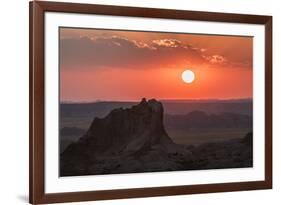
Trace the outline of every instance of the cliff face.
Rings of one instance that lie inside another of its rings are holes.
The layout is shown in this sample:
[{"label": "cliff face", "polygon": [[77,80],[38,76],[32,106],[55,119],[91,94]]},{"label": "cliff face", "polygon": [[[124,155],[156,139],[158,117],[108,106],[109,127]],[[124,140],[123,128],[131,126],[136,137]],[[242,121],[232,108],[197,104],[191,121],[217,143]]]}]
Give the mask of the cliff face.
[{"label": "cliff face", "polygon": [[[234,167],[241,166],[239,167],[251,166],[251,149],[248,149],[252,142],[246,143],[243,141],[232,141],[228,143],[210,144],[197,147],[189,147],[175,144],[167,134],[163,125],[163,107],[161,103],[153,99],[148,101],[143,99],[139,104],[125,109],[121,108],[112,110],[107,116],[101,119],[96,117],[91,124],[88,130],[77,142],[70,144],[60,156],[60,176],[67,176],[125,173],[181,170]],[[232,153],[245,154],[235,161]],[[250,150],[247,153],[243,150]],[[221,159],[217,157],[221,155]],[[228,147],[226,151],[225,147]]]},{"label": "cliff face", "polygon": [[145,149],[149,149],[155,145],[164,145],[173,143],[167,134],[163,126],[163,108],[161,103],[154,100],[146,101],[144,98],[139,104],[129,109],[124,109],[122,108],[113,110],[103,119],[95,118],[85,136],[81,138],[81,141],[87,141],[87,143],[91,143],[96,154],[103,154],[109,155],[122,152],[127,154],[136,152]]},{"label": "cliff face", "polygon": [[[161,103],[153,99],[148,101],[143,99],[139,104],[126,109],[121,108],[112,110],[104,119],[95,118],[90,127],[84,136],[80,138],[78,142],[71,144],[61,155],[61,175],[86,174],[105,173],[109,169],[114,172],[115,168],[110,165],[117,163],[118,168],[129,171],[132,169],[138,170],[145,169],[150,169],[151,163],[163,163],[156,166],[157,171],[166,167],[173,168],[173,167],[166,158],[173,153],[180,152],[184,155],[188,155],[190,153],[181,146],[174,144],[166,132],[163,125],[163,107]],[[125,161],[130,162],[135,165],[124,164]],[[177,165],[174,169],[178,167]]]}]

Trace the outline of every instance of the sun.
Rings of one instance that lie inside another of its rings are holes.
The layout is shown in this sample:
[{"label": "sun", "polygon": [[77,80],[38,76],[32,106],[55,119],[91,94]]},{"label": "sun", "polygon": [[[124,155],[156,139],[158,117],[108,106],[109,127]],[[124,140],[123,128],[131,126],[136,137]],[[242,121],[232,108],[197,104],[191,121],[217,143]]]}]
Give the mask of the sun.
[{"label": "sun", "polygon": [[193,71],[189,70],[184,70],[186,71],[182,72],[182,76],[181,74],[182,79],[184,82],[189,84],[193,82],[195,79],[195,75]]}]

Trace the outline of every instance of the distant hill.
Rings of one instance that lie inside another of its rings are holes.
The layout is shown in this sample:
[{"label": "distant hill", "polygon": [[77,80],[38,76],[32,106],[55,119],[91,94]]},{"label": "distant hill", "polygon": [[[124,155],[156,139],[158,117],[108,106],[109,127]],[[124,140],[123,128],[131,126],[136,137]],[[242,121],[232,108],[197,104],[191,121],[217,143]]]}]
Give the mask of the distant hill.
[{"label": "distant hill", "polygon": [[67,136],[76,135],[74,136],[78,135],[81,135],[85,133],[85,130],[83,129],[78,128],[74,127],[62,127],[64,128],[60,129],[60,135],[63,136]]},{"label": "distant hill", "polygon": [[[247,115],[252,116],[252,99],[224,100],[213,100],[165,100],[161,101],[163,105],[165,114],[177,115],[182,114],[187,114],[195,110],[206,112],[208,114],[230,113],[234,113]],[[109,113],[113,109],[122,107],[123,108],[128,108],[132,106],[137,104],[137,102],[95,102],[91,103],[60,103],[60,113],[61,117],[103,117]]]},{"label": "distant hill", "polygon": [[184,129],[195,128],[199,129],[212,128],[252,128],[252,117],[247,115],[234,113],[208,114],[202,111],[193,111],[189,113],[184,115],[173,115],[167,114],[165,115],[164,122],[166,129]]},{"label": "distant hill", "polygon": [[161,101],[163,103],[194,103],[198,102],[203,103],[243,103],[252,102],[252,99],[250,98],[240,98],[236,99],[162,99],[158,100]]}]

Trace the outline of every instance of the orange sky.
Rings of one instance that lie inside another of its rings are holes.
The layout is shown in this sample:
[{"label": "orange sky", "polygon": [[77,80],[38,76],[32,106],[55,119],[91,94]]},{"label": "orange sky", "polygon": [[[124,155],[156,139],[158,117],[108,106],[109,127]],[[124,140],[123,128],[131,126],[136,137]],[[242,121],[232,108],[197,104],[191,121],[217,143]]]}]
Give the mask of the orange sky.
[{"label": "orange sky", "polygon": [[[161,99],[198,99],[252,98],[252,37],[224,36],[146,32],[118,31],[108,30],[80,29],[60,28],[60,101],[74,101],[119,100],[117,101],[139,100],[143,97]],[[181,74],[186,69],[192,70],[195,74],[195,79],[193,83],[187,84],[182,81]]]}]

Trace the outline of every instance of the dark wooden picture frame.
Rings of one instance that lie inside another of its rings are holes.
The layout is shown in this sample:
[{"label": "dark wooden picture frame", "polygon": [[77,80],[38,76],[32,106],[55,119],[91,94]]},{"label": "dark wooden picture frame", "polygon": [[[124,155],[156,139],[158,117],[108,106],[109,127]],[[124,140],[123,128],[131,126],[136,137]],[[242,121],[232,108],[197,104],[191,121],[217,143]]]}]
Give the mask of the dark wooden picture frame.
[{"label": "dark wooden picture frame", "polygon": [[[30,3],[29,7],[30,11],[30,32],[29,36],[30,48],[30,106],[30,121],[29,158],[30,162],[29,169],[29,199],[32,204],[67,202],[95,200],[115,199],[141,197],[148,197],[187,194],[251,190],[272,188],[272,16],[248,15],[204,12],[145,8],[110,6],[83,4],[48,2],[41,2],[35,1]],[[265,57],[265,181],[256,181],[228,183],[176,186],[143,188],[80,192],[62,193],[46,194],[44,188],[44,109],[45,101],[44,80],[44,13],[47,12],[59,12],[108,15],[134,17],[172,19],[191,20],[217,22],[258,24],[265,26],[265,49],[264,53]]]}]

